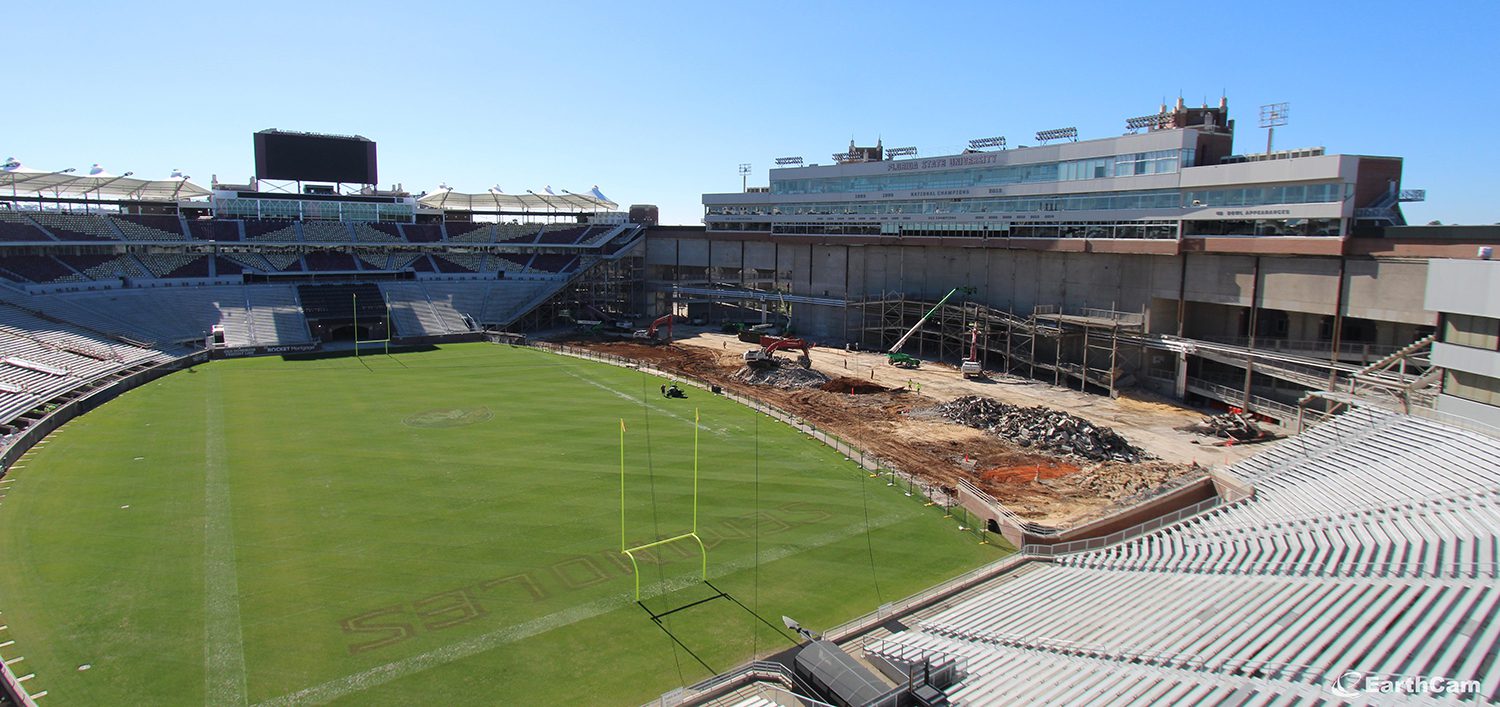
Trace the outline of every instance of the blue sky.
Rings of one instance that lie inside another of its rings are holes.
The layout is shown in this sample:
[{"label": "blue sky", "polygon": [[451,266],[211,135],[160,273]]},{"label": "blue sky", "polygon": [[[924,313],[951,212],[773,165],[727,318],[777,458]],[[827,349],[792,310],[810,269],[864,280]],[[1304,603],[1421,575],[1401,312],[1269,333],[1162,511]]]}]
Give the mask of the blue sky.
[{"label": "blue sky", "polygon": [[1494,126],[1500,107],[1493,36],[1500,31],[1500,5],[1489,2],[1258,2],[1251,3],[751,2],[195,3],[7,3],[4,13],[9,62],[6,109],[0,112],[0,152],[35,168],[58,169],[101,163],[110,171],[162,177],[178,166],[200,183],[244,180],[253,170],[251,132],[267,128],[364,135],[379,143],[381,181],[421,192],[444,181],[461,190],[587,189],[594,184],[620,204],[658,203],[665,223],[700,223],[700,193],[739,190],[738,163],[752,163],[751,185],[765,184],[773,157],[796,154],[823,164],[853,138],[861,144],[916,145],[925,155],[950,154],[972,137],[1006,135],[1017,145],[1041,129],[1077,125],[1083,138],[1119,135],[1125,118],[1153,112],[1164,97],[1197,104],[1227,93],[1241,151],[1264,146],[1257,106],[1289,101],[1291,124],[1277,131],[1277,146],[1406,157],[1404,187],[1428,189],[1428,202],[1406,206],[1411,222],[1500,223],[1494,171],[1500,160]]}]

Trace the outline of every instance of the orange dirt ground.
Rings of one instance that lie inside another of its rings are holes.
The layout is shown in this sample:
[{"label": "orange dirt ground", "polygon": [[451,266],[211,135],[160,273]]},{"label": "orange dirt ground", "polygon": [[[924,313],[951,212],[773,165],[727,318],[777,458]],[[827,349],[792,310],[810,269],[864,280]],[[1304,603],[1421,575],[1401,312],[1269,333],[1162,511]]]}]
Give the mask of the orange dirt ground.
[{"label": "orange dirt ground", "polygon": [[[565,342],[601,352],[644,361],[663,370],[682,373],[778,406],[863,448],[904,472],[913,473],[948,487],[963,477],[987,490],[1013,511],[1032,521],[1058,526],[1074,525],[1114,510],[1116,502],[1190,471],[1186,465],[1156,461],[1137,464],[1085,462],[1044,452],[1027,450],[1001,439],[943,419],[932,410],[939,401],[901,388],[887,388],[866,379],[838,375],[820,388],[787,390],[765,385],[749,385],[730,379],[743,364],[739,357],[744,346],[724,344],[722,348],[689,345],[653,346],[627,342]],[[796,365],[786,358],[781,365]]]}]

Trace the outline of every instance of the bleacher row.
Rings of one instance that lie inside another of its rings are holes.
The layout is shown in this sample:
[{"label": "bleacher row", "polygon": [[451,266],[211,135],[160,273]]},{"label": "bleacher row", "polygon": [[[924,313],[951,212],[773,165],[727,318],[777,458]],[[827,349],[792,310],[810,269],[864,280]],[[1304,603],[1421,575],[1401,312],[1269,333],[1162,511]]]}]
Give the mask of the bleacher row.
[{"label": "bleacher row", "polygon": [[154,253],[115,255],[11,255],[0,252],[0,278],[23,284],[40,284],[158,278],[205,278],[237,275],[245,271],[268,273],[291,272],[388,272],[411,271],[450,274],[506,273],[523,274],[554,274],[572,272],[578,265],[578,256],[567,254],[482,254],[460,253],[428,254],[376,252],[311,251],[306,253],[228,253],[216,256],[181,253]]},{"label": "bleacher row", "polygon": [[352,223],[329,221],[298,221],[274,219],[189,220],[173,215],[96,214],[37,211],[0,211],[0,242],[52,242],[191,241],[339,244],[360,243],[434,243],[441,242],[565,246],[595,246],[622,231],[621,225],[597,225],[518,223],[456,223],[436,224]]},{"label": "bleacher row", "polygon": [[[288,283],[90,291],[29,295],[0,288],[0,425],[71,389],[142,364],[168,360],[197,349],[213,325],[223,326],[227,346],[236,347],[272,346],[308,343],[312,340],[296,288]],[[561,283],[547,280],[392,281],[378,286],[389,306],[398,337],[452,335],[488,325],[505,326],[557,289]]]},{"label": "bleacher row", "polygon": [[0,301],[0,421],[7,421],[64,392],[106,375],[145,363],[167,360],[170,356],[154,348],[125,344],[83,327],[43,318],[33,311]]},{"label": "bleacher row", "polygon": [[464,332],[472,330],[464,320],[466,314],[478,325],[506,325],[524,312],[526,305],[552,292],[557,285],[544,281],[426,281],[382,282],[380,288],[390,306],[391,315],[398,332],[405,336],[429,336]]},{"label": "bleacher row", "polygon": [[[158,350],[180,354],[196,347],[213,325],[224,326],[227,344],[236,347],[294,344],[310,342],[309,332],[294,284],[260,284],[94,291],[26,295],[0,289],[0,309],[31,310],[94,332],[94,336],[108,342],[111,336],[152,343]],[[558,286],[557,281],[533,280],[437,281],[380,282],[379,288],[390,305],[398,336],[429,336],[471,331],[465,315],[477,325],[508,325],[526,305],[552,293]]]},{"label": "bleacher row", "polygon": [[870,643],[865,650],[891,658],[922,651],[966,657],[970,676],[949,695],[959,704],[1306,704],[1351,702],[1330,691],[1348,670],[1393,679],[1423,677],[1482,681],[1485,694],[1467,698],[1482,703],[1500,698],[1497,664],[1500,636],[1500,440],[1385,411],[1357,408],[1231,467],[1232,472],[1256,485],[1255,495],[1110,548],[1035,563],[950,606],[931,611],[913,628]]}]

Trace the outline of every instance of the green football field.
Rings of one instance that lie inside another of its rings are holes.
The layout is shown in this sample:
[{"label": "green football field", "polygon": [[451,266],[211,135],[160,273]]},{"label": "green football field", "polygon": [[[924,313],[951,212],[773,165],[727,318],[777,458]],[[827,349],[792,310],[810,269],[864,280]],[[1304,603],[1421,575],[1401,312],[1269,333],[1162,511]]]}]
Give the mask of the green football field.
[{"label": "green football field", "polygon": [[[823,445],[732,402],[690,387],[688,400],[665,400],[657,389],[665,381],[630,370],[523,348],[471,343],[396,355],[290,361],[272,358],[213,362],[145,385],[66,425],[22,459],[0,487],[0,642],[2,655],[48,705],[151,704],[637,704],[736,665],[756,652],[791,646],[779,618],[788,614],[814,630],[834,625],[1001,556],[1003,549],[979,544],[937,509],[887,487]],[[699,442],[698,530],[708,549],[708,583],[701,582],[698,545],[689,539],[638,553],[645,607],[634,602],[635,578],[621,548],[620,420],[625,428],[625,540],[632,547],[692,530],[694,429]]]}]

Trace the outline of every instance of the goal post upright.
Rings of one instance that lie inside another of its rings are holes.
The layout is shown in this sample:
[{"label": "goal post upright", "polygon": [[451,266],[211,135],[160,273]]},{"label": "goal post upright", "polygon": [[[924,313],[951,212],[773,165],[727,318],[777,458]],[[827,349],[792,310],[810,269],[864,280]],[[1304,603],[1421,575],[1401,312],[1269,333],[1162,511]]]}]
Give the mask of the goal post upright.
[{"label": "goal post upright", "polygon": [[386,328],[386,335],[381,339],[361,340],[358,322],[358,300],[357,293],[351,293],[351,299],[353,311],[353,329],[354,357],[359,358],[359,344],[364,343],[368,344],[379,343],[384,345],[384,354],[389,356],[389,346],[391,339],[392,324],[391,313],[391,306],[389,301],[384,302],[387,315],[385,322]]},{"label": "goal post upright", "polygon": [[700,550],[701,559],[700,568],[700,578],[707,582],[707,553],[706,546],[698,534],[698,503],[699,475],[698,462],[699,426],[700,412],[695,408],[694,422],[692,526],[689,532],[632,547],[627,547],[626,530],[626,506],[625,425],[623,418],[619,422],[620,494],[621,553],[626,555],[630,559],[635,582],[635,601],[640,602],[641,598],[639,565],[635,553],[676,542],[690,539],[696,542]]},{"label": "goal post upright", "polygon": [[627,550],[626,543],[625,523],[626,513],[625,480],[625,450],[624,446],[625,422],[621,417],[619,428],[619,450],[620,472],[620,526],[621,530],[620,539],[621,552],[625,554]]}]

